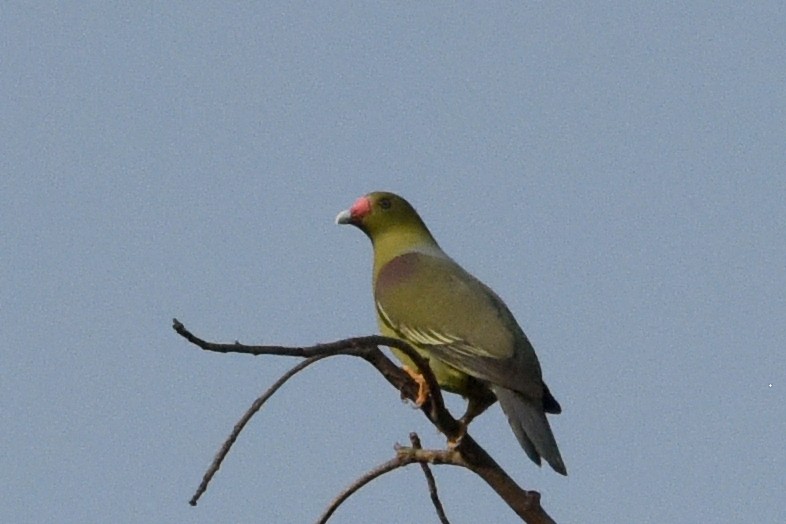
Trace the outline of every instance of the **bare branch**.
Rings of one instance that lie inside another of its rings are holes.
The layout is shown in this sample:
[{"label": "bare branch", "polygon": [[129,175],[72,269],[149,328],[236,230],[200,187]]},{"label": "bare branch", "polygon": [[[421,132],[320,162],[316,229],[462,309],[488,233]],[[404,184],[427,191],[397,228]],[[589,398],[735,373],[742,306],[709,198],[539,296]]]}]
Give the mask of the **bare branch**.
[{"label": "bare branch", "polygon": [[[446,436],[449,442],[459,442],[450,450],[423,450],[416,447],[398,449],[396,458],[382,465],[363,476],[334,500],[319,522],[325,522],[340,504],[361,487],[384,473],[415,462],[423,464],[446,464],[464,467],[479,475],[508,505],[513,511],[529,524],[554,524],[553,520],[540,505],[540,493],[524,490],[508,475],[467,432],[462,435],[463,429],[457,420],[446,409],[437,381],[426,360],[411,346],[400,339],[378,336],[359,337],[306,347],[262,346],[251,346],[238,343],[230,344],[217,344],[200,339],[187,330],[176,318],[173,322],[173,329],[190,342],[205,350],[227,353],[241,353],[253,355],[270,355],[293,356],[305,358],[345,355],[361,357],[375,367],[385,379],[399,391],[402,396],[413,401],[417,398],[418,386],[410,376],[390,360],[377,346],[381,345],[401,350],[415,363],[430,388],[429,400],[420,409],[437,429]],[[227,451],[242,428],[241,422],[225,444]],[[221,460],[214,460],[211,470],[216,469],[202,481],[205,487],[220,464]],[[202,484],[192,502],[204,491]],[[282,377],[283,382],[290,377]]]},{"label": "bare branch", "polygon": [[390,337],[378,336],[357,337],[305,347],[295,347],[264,345],[247,345],[237,342],[230,344],[224,344],[208,342],[194,335],[178,319],[173,319],[173,329],[191,343],[205,350],[216,352],[249,354],[254,356],[267,355],[290,356],[300,357],[345,355],[361,357],[372,365],[405,397],[415,402],[417,396],[418,386],[411,377],[395,364],[378,349],[380,345],[401,350],[415,363],[428,385],[430,391],[429,400],[421,409],[440,431],[450,439],[458,439],[462,430],[460,424],[447,410],[437,381],[426,360],[409,344],[402,340]]}]

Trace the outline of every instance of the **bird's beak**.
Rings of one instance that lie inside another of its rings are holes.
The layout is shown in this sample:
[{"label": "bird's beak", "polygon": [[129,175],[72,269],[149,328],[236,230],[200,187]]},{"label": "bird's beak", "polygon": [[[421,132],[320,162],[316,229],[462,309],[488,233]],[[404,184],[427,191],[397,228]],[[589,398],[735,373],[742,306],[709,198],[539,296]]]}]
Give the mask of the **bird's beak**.
[{"label": "bird's beak", "polygon": [[357,199],[353,205],[350,208],[339,213],[336,219],[336,224],[351,224],[360,227],[366,216],[371,212],[372,204],[368,196],[364,196]]},{"label": "bird's beak", "polygon": [[352,220],[351,211],[347,209],[342,211],[337,215],[335,220],[337,224],[343,225],[344,224],[351,224]]}]

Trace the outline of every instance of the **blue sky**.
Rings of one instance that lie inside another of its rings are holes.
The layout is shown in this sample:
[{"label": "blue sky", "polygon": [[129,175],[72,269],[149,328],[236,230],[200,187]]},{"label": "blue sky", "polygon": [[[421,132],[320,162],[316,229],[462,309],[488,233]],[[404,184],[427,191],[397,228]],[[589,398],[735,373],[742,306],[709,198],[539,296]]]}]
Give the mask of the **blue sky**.
[{"label": "blue sky", "polygon": [[[471,432],[519,483],[543,493],[543,504],[559,522],[785,522],[786,398],[786,10],[781,2],[611,3],[411,3],[353,4],[138,2],[123,6],[99,2],[6,2],[0,10],[2,118],[0,122],[0,312],[1,522],[313,522],[331,498],[361,473],[393,456],[393,445],[417,430],[427,447],[441,447],[444,440],[366,365],[345,357],[322,361],[294,379],[252,420],[196,509],[186,504],[215,452],[246,407],[294,361],[203,353],[171,332],[172,316],[209,340],[302,345],[376,332],[370,288],[370,244],[358,231],[333,225],[335,214],[366,192],[383,188],[401,193],[417,207],[444,249],[503,296],[536,347],[546,379],[565,412],[551,419],[570,477],[532,466],[496,406],[474,423]],[[414,467],[381,478],[350,499],[332,522],[436,522],[420,470]],[[517,522],[514,514],[477,478],[456,468],[436,468],[438,485],[451,522]]]}]

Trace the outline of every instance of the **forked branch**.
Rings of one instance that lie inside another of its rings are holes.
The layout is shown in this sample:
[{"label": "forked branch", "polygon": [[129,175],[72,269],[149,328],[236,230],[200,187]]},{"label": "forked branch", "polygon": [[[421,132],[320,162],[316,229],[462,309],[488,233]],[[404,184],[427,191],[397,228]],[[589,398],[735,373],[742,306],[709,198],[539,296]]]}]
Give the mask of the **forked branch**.
[{"label": "forked branch", "polygon": [[[523,521],[532,524],[548,524],[554,522],[541,506],[539,492],[523,490],[510,477],[467,432],[462,435],[461,425],[446,409],[437,381],[426,360],[404,341],[389,337],[375,336],[359,337],[306,347],[298,347],[247,345],[238,342],[227,344],[208,342],[192,334],[175,318],[172,329],[191,343],[205,350],[226,353],[240,353],[258,356],[264,355],[294,356],[308,359],[289,371],[254,402],[237,424],[217,454],[190,503],[195,505],[246,423],[284,382],[315,361],[329,356],[342,355],[357,356],[369,362],[405,398],[415,401],[419,387],[410,376],[390,360],[377,346],[384,346],[401,350],[411,358],[426,381],[430,391],[429,400],[421,406],[421,410],[437,429],[450,441],[459,443],[448,450],[425,450],[412,438],[412,447],[398,447],[395,458],[363,476],[333,501],[319,522],[326,522],[335,509],[350,495],[375,478],[387,472],[413,463],[454,465],[466,468],[478,475],[494,490]],[[436,494],[436,486],[424,468],[435,507],[443,522],[447,522]]]}]

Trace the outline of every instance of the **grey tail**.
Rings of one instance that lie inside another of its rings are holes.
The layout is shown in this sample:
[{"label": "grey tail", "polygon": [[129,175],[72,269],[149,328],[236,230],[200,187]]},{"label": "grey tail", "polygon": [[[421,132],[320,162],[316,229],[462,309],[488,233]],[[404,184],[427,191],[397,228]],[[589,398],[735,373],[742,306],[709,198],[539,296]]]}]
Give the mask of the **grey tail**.
[{"label": "grey tail", "polygon": [[541,457],[545,459],[555,471],[563,475],[567,475],[567,471],[559,451],[558,447],[542,406],[537,405],[517,392],[497,386],[491,386],[500,403],[501,408],[506,415],[516,437],[529,458],[538,465],[541,465]]}]

